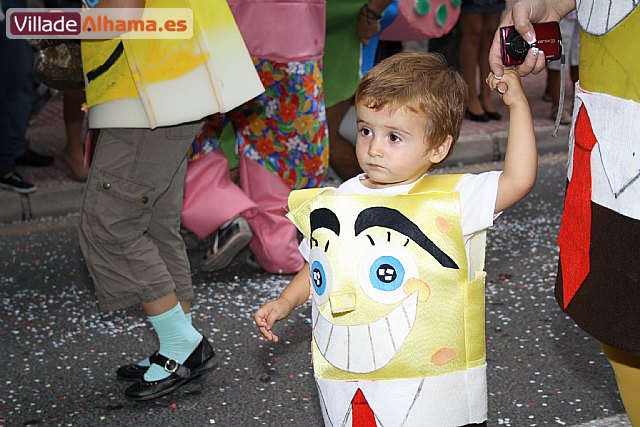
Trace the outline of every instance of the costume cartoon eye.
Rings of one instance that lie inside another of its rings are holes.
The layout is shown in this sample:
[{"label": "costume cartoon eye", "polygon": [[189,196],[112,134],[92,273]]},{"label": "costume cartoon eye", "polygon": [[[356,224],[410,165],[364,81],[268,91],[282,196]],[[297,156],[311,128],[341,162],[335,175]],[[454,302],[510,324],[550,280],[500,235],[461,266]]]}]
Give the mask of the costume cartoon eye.
[{"label": "costume cartoon eye", "polygon": [[358,267],[359,282],[361,287],[369,297],[378,302],[385,303],[394,303],[400,301],[406,297],[403,287],[407,280],[418,277],[418,269],[413,257],[408,249],[400,245],[386,243],[373,246],[361,260]]},{"label": "costume cartoon eye", "polygon": [[333,277],[330,263],[323,249],[316,247],[310,251],[309,259],[310,267],[310,277],[313,290],[313,295],[315,302],[319,305],[324,304],[327,300],[333,285]]}]

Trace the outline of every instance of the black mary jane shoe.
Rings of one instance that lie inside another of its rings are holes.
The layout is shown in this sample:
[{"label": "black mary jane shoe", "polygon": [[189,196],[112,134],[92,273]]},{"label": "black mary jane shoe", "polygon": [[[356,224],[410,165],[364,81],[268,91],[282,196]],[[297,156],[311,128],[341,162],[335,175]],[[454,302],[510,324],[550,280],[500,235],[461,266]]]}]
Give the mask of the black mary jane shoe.
[{"label": "black mary jane shoe", "polygon": [[485,111],[483,114],[477,115],[473,113],[472,113],[468,110],[466,110],[465,117],[466,118],[473,121],[480,122],[487,122],[491,119],[490,118]]},{"label": "black mary jane shoe", "polygon": [[490,118],[488,119],[498,121],[502,119],[502,115],[499,113],[495,111],[485,111],[485,114]]},{"label": "black mary jane shoe", "polygon": [[[150,366],[141,366],[137,364],[128,364],[120,366],[117,370],[117,379],[123,381],[139,381],[143,379],[144,375],[148,370]],[[157,353],[155,353],[148,358],[152,364],[155,357],[156,357]]]},{"label": "black mary jane shoe", "polygon": [[182,365],[174,359],[170,359],[158,353],[154,358],[153,363],[157,364],[171,374],[166,378],[156,381],[146,381],[143,379],[127,388],[125,391],[125,397],[130,400],[139,401],[144,401],[154,399],[169,394],[193,379],[201,375],[207,370],[216,366],[216,361],[215,354],[208,340],[204,336],[202,340]]}]

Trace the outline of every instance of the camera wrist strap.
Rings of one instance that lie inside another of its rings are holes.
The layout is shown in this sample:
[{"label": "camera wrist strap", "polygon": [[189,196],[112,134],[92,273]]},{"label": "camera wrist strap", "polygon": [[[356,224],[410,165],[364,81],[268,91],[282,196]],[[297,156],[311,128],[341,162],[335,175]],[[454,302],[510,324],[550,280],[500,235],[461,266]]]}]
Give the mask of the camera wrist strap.
[{"label": "camera wrist strap", "polygon": [[563,46],[561,40],[559,42],[561,48],[560,69],[560,94],[558,108],[552,134],[553,137],[556,137],[564,110],[565,88],[565,77],[566,73],[565,62],[565,55]]}]

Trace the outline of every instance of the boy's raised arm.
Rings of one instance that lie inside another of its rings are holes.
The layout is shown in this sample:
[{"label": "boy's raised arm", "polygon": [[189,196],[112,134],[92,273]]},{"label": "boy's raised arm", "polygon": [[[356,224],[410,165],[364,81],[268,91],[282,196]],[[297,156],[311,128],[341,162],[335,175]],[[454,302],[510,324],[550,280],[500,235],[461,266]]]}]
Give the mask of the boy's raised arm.
[{"label": "boy's raised arm", "polygon": [[537,150],[532,117],[528,102],[524,93],[518,73],[512,69],[506,69],[502,78],[498,79],[491,73],[486,80],[492,90],[497,90],[508,107],[510,120],[504,170],[499,179],[495,210],[496,213],[503,211],[516,203],[529,193],[535,184],[537,173]]}]

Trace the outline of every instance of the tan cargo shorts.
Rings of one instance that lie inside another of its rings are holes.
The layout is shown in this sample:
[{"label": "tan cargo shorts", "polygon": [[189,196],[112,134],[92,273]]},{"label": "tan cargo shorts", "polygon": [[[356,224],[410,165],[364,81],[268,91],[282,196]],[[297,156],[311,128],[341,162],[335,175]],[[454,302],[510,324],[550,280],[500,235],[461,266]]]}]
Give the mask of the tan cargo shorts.
[{"label": "tan cargo shorts", "polygon": [[186,154],[195,134],[201,129],[202,123],[191,123],[154,129],[100,129],[84,196],[79,227],[80,244],[87,266],[95,284],[101,310],[116,310],[142,302],[152,302],[175,291],[180,301],[191,299],[193,294],[189,263],[184,242],[179,232],[187,161]]}]

